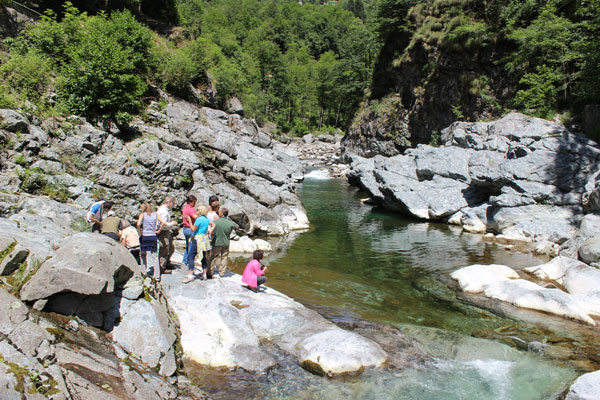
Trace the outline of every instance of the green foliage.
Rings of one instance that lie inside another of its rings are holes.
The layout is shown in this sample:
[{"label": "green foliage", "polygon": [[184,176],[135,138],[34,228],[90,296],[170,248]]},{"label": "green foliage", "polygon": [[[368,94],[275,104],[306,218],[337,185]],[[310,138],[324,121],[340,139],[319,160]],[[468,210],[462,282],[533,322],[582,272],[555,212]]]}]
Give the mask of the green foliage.
[{"label": "green foliage", "polygon": [[[479,2],[472,0],[438,0],[423,2],[411,2],[399,0],[380,0],[378,4],[377,29],[383,48],[373,81],[372,91],[377,99],[391,93],[403,93],[403,97],[419,97],[418,87],[426,87],[452,70],[452,61],[460,65],[469,79],[460,78],[456,83],[462,86],[456,106],[460,106],[463,114],[498,112],[510,107],[535,115],[548,116],[564,108],[581,109],[585,104],[598,101],[600,94],[600,0],[572,1],[548,0],[503,0],[488,2]],[[395,81],[389,79],[390,67],[402,70],[413,68],[415,63],[422,66],[420,73],[411,79]],[[469,64],[457,57],[469,60]]]},{"label": "green foliage", "polygon": [[[139,99],[145,89],[145,84],[137,73],[146,68],[136,51],[136,47],[144,48],[150,43],[126,43],[134,37],[128,29],[118,29],[124,18],[130,20],[134,17],[121,14],[116,13],[108,19],[102,15],[88,18],[82,30],[79,45],[74,48],[68,48],[70,62],[63,68],[63,76],[59,84],[59,95],[63,105],[70,112],[89,117],[115,118],[118,114],[135,113],[142,107]],[[144,40],[144,35],[139,35],[138,39]]]},{"label": "green foliage", "polygon": [[161,83],[162,87],[172,93],[178,95],[186,95],[188,91],[188,85],[198,78],[199,72],[198,66],[194,61],[189,47],[181,48],[161,48],[159,51],[159,59],[162,60],[158,69],[158,74],[157,78]]},{"label": "green foliage", "polygon": [[61,202],[67,202],[71,196],[66,185],[60,184],[46,184],[41,190],[41,192],[54,200]]},{"label": "green foliage", "polygon": [[57,77],[57,86],[60,104],[65,111],[92,118],[129,119],[128,114],[138,112],[141,106],[140,99],[146,87],[143,77],[156,63],[152,56],[152,32],[135,20],[129,11],[115,12],[108,16],[102,13],[92,17],[80,12],[68,2],[64,4],[64,14],[60,20],[54,12],[48,11],[39,23],[30,26],[18,39],[11,42],[11,60],[0,68],[0,78],[19,82],[19,94],[30,99],[39,98],[48,85],[51,65]]},{"label": "green foliage", "polygon": [[23,55],[17,52],[12,53],[10,59],[0,67],[0,80],[3,91],[9,92],[19,98],[26,99],[39,104],[39,98],[42,97],[50,85],[51,81],[51,67],[46,57],[34,51],[29,51]]},{"label": "green foliage", "polygon": [[18,172],[18,176],[21,181],[20,185],[20,189],[25,192],[33,194],[39,193],[47,184],[47,181],[44,175],[39,170],[24,169],[20,172]]},{"label": "green foliage", "polygon": [[[223,106],[230,96],[238,96],[242,101],[247,115],[256,118],[259,123],[274,121],[285,131],[295,130],[304,131],[303,124],[310,130],[325,124],[343,127],[349,124],[369,82],[378,44],[368,24],[368,14],[361,0],[350,1],[343,7],[323,6],[305,3],[302,7],[294,1],[225,0],[217,1],[183,0],[178,3],[180,20],[187,30],[187,36],[193,39],[191,43],[182,43],[178,48],[190,46],[194,49],[181,64],[197,66],[197,70],[185,68],[185,85],[190,82],[203,88],[211,84],[216,87],[216,105]],[[325,68],[326,60],[330,65]]]}]

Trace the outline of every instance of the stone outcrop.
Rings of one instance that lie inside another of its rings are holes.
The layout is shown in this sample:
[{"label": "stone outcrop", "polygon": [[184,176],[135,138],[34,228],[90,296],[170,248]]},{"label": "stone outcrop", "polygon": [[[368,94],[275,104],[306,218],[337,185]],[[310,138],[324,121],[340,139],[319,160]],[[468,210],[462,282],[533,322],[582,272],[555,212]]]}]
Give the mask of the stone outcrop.
[{"label": "stone outcrop", "polygon": [[[41,261],[34,256],[38,253],[31,250],[24,256],[17,269],[4,274],[12,290],[20,293],[21,300],[33,305],[38,310],[50,311],[77,318],[84,323],[111,332],[114,340],[126,352],[165,376],[172,376],[176,371],[179,356],[176,351],[178,336],[177,323],[160,287],[153,284],[148,277],[145,282],[141,276],[140,268],[131,254],[120,244],[106,236],[93,233],[77,233],[63,239],[58,249],[48,248],[49,258]],[[30,249],[31,243],[35,243],[37,232],[26,232],[14,226],[12,232],[0,234],[0,243],[3,247],[0,251],[9,258],[20,248]],[[10,223],[0,218],[0,225]]]},{"label": "stone outcrop", "polygon": [[565,257],[558,257],[545,264],[526,268],[523,270],[542,282],[550,282],[555,286],[550,288],[541,286],[529,280],[521,279],[519,274],[507,266],[497,265],[474,265],[462,268],[452,273],[451,276],[458,281],[460,287],[463,291],[473,293],[480,293],[487,297],[507,302],[519,307],[542,311],[580,321],[592,325],[597,325],[593,318],[600,318],[600,270],[591,267],[577,260]]},{"label": "stone outcrop", "polygon": [[592,185],[587,182],[598,167],[600,151],[596,144],[582,136],[573,134],[560,124],[513,113],[497,121],[472,123],[456,122],[442,132],[442,147],[422,145],[390,158],[378,155],[370,159],[348,154],[351,168],[347,175],[348,181],[366,191],[376,203],[388,209],[404,213],[420,219],[445,221],[462,226],[465,230],[473,232],[492,232],[514,240],[563,244],[573,236],[586,206],[586,199],[594,199]]},{"label": "stone outcrop", "polygon": [[32,310],[17,298],[0,288],[0,399],[42,399],[46,398],[58,400],[119,399],[155,400],[174,399],[202,400],[209,397],[199,389],[189,384],[185,379],[167,378],[158,374],[143,361],[132,356],[120,345],[112,342],[108,334],[83,324],[74,319],[49,315]]},{"label": "stone outcrop", "polygon": [[[230,217],[237,225],[240,234],[282,235],[292,230],[308,228],[308,219],[295,191],[295,183],[303,177],[303,168],[298,159],[274,144],[270,136],[261,130],[254,121],[208,108],[199,108],[189,103],[173,100],[164,108],[154,103],[147,109],[147,121],[135,120],[127,127],[93,125],[81,118],[71,117],[65,120],[53,118],[42,121],[12,110],[0,110],[0,139],[3,149],[0,183],[9,192],[51,196],[81,208],[81,216],[97,197],[115,200],[117,214],[133,221],[137,217],[142,200],[159,203],[168,195],[175,196],[179,208],[189,193],[195,194],[202,203],[215,193],[224,206],[230,209]],[[9,216],[26,208],[21,196],[16,198],[6,194],[0,198],[0,216]]]},{"label": "stone outcrop", "polygon": [[277,144],[277,147],[291,155],[298,158],[303,165],[308,168],[318,167],[325,168],[334,176],[344,176],[348,168],[341,160],[341,144],[342,136],[337,134],[326,134],[315,136],[312,134],[305,134],[301,139],[293,138],[285,145]]},{"label": "stone outcrop", "polygon": [[261,341],[268,341],[296,359],[298,363],[312,372],[327,375],[335,375],[356,372],[369,367],[378,367],[386,361],[387,355],[378,344],[353,332],[344,330],[327,321],[316,312],[308,309],[284,295],[270,288],[262,293],[254,293],[242,286],[241,277],[237,275],[216,280],[196,281],[185,285],[181,284],[182,275],[163,276],[163,283],[169,302],[179,317],[181,325],[181,342],[185,356],[201,364],[217,367],[240,367],[249,371],[262,371],[275,365],[277,360],[262,348]]}]

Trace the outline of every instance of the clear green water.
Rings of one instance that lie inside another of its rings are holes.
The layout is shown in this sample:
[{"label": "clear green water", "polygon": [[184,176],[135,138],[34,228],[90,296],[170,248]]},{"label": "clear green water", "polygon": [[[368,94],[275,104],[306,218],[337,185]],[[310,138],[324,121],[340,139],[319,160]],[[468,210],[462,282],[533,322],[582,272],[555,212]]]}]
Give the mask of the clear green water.
[{"label": "clear green water", "polygon": [[[297,189],[306,209],[313,228],[291,239],[273,242],[276,251],[264,260],[269,266],[268,285],[315,309],[335,321],[358,319],[392,324],[417,340],[434,359],[433,363],[417,369],[368,371],[359,377],[333,380],[312,375],[290,362],[267,373],[250,376],[244,374],[220,376],[221,384],[214,385],[214,398],[359,399],[551,399],[577,376],[573,370],[491,340],[477,339],[469,336],[476,330],[500,328],[514,323],[458,301],[454,290],[448,288],[448,273],[460,267],[476,263],[496,263],[519,267],[537,264],[541,261],[528,254],[508,251],[484,240],[478,235],[458,232],[445,225],[411,221],[360,203],[361,194],[339,179],[319,180],[307,179]],[[232,269],[240,274],[248,258],[239,258]]]},{"label": "clear green water", "polygon": [[[482,239],[481,235],[457,232],[447,225],[406,220],[397,215],[373,208],[360,202],[361,194],[341,180],[333,179],[324,180],[308,179],[299,187],[298,193],[304,204],[312,227],[310,231],[299,235],[288,247],[267,256],[269,285],[303,303],[322,309],[326,314],[352,317],[395,324],[408,323],[446,329],[471,335],[473,329],[494,328],[505,325],[506,321],[456,301],[455,294],[442,279],[447,279],[447,274],[463,266],[478,263],[496,263],[519,267],[540,264],[540,260],[529,254],[508,251]],[[247,259],[236,262],[235,272],[241,272]]]}]

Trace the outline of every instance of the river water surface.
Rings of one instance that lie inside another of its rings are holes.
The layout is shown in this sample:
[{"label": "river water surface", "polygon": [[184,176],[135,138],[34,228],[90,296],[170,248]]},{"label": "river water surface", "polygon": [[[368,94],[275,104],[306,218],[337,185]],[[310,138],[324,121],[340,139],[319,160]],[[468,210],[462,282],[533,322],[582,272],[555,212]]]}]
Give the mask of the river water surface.
[{"label": "river water surface", "polygon": [[[309,231],[273,244],[278,249],[267,257],[269,286],[320,312],[332,321],[342,323],[351,320],[371,321],[391,325],[417,340],[434,361],[421,368],[369,371],[359,377],[335,379],[314,376],[291,363],[259,376],[244,377],[234,384],[235,376],[229,376],[228,390],[213,391],[216,398],[252,397],[257,398],[340,399],[549,399],[561,392],[577,375],[572,368],[494,341],[471,337],[478,330],[499,330],[513,322],[456,300],[456,292],[448,286],[448,273],[460,267],[476,263],[495,263],[519,267],[538,264],[542,261],[529,254],[508,251],[496,244],[484,241],[480,235],[461,233],[444,224],[433,224],[403,219],[399,216],[360,203],[363,195],[340,179],[326,179],[318,173],[312,173],[297,187],[312,226]],[[234,272],[242,273],[247,258],[235,260]]]}]

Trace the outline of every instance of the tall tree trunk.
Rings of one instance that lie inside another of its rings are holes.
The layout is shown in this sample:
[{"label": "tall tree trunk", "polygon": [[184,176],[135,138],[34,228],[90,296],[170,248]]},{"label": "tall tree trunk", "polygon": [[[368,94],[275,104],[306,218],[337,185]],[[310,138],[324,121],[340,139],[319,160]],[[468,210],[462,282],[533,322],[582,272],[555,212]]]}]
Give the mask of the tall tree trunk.
[{"label": "tall tree trunk", "polygon": [[324,108],[322,107],[321,106],[320,113],[318,129],[321,130],[322,126],[323,116],[324,112]]},{"label": "tall tree trunk", "polygon": [[341,108],[342,100],[342,98],[340,98],[338,105],[337,114],[336,112],[335,126],[337,129],[338,125],[339,117]]}]

